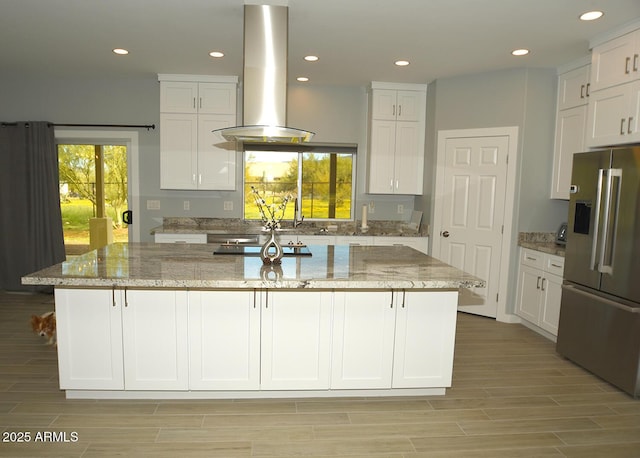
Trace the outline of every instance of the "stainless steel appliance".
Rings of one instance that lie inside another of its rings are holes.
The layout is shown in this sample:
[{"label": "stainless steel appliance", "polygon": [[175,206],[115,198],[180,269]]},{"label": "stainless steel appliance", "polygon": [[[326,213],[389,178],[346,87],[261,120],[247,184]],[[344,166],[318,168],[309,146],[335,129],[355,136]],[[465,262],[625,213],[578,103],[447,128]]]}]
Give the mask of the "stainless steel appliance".
[{"label": "stainless steel appliance", "polygon": [[640,146],[574,154],[571,188],[565,264],[557,347],[559,353],[635,397],[640,396]]}]

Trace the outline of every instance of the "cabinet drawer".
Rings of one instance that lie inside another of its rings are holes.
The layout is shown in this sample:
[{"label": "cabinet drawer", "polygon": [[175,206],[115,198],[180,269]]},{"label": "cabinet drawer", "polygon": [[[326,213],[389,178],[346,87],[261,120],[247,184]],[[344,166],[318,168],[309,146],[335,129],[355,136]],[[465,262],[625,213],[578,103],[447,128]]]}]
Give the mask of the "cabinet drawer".
[{"label": "cabinet drawer", "polygon": [[154,235],[155,243],[192,243],[207,244],[207,235],[203,233],[201,234],[188,234],[166,233],[158,233]]},{"label": "cabinet drawer", "polygon": [[545,258],[545,263],[544,270],[547,272],[552,273],[561,277],[563,276],[564,262],[564,258],[556,256],[547,255]]},{"label": "cabinet drawer", "polygon": [[543,269],[544,263],[544,254],[540,252],[534,250],[526,249],[522,249],[520,263],[523,265],[529,266],[534,268]]}]

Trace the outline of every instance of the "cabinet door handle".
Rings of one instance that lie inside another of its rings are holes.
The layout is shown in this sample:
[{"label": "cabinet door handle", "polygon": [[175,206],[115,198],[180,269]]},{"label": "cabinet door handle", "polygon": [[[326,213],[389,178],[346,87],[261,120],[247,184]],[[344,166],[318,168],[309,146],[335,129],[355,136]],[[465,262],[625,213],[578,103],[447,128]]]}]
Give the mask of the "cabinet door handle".
[{"label": "cabinet door handle", "polygon": [[582,86],[581,84],[580,94],[580,98],[583,99],[585,98],[585,91],[584,93],[585,88],[586,88],[584,84]]},{"label": "cabinet door handle", "polygon": [[630,72],[630,68],[631,59],[630,57],[626,57],[625,62],[625,74],[629,74]]},{"label": "cabinet door handle", "polygon": [[632,122],[634,118],[633,117],[629,117],[628,120],[627,128],[627,132],[628,134],[632,134]]},{"label": "cabinet door handle", "polygon": [[115,285],[112,289],[112,307],[114,307],[116,306],[115,291]]},{"label": "cabinet door handle", "polygon": [[200,97],[199,100],[199,107],[201,110],[202,106],[202,97]]},{"label": "cabinet door handle", "polygon": [[393,190],[393,179],[391,179],[390,182],[390,190]]},{"label": "cabinet door handle", "polygon": [[393,308],[394,293],[392,289],[391,291],[391,295],[390,308]]},{"label": "cabinet door handle", "polygon": [[195,111],[196,107],[196,97],[193,97],[193,108]]},{"label": "cabinet door handle", "polygon": [[545,286],[546,278],[542,278],[542,285],[541,290],[544,291],[545,291]]},{"label": "cabinet door handle", "polygon": [[589,97],[590,95],[590,83],[587,83],[586,86],[586,97]]},{"label": "cabinet door handle", "polygon": [[639,54],[635,53],[637,54],[634,54],[633,63],[633,71],[637,72],[638,70],[638,64]]},{"label": "cabinet door handle", "polygon": [[402,304],[401,306],[404,310],[405,306],[406,292],[407,291],[403,289],[403,293]]},{"label": "cabinet door handle", "polygon": [[541,278],[539,275],[537,278],[537,289],[540,289],[540,284]]},{"label": "cabinet door handle", "polygon": [[624,123],[625,119],[623,118],[621,119],[620,128],[620,135],[624,135],[625,131],[624,133]]},{"label": "cabinet door handle", "polygon": [[401,117],[402,115],[402,107],[400,104],[398,107],[398,117]]},{"label": "cabinet door handle", "polygon": [[392,114],[395,118],[396,112],[396,105],[394,105],[396,104],[392,105]]}]

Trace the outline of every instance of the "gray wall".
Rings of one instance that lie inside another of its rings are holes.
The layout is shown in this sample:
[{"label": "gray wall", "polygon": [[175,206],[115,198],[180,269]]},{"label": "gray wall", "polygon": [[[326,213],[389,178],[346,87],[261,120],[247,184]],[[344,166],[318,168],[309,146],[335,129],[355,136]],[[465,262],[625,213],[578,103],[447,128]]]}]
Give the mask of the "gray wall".
[{"label": "gray wall", "polygon": [[[429,85],[427,109],[427,157],[425,163],[425,197],[366,195],[367,93],[365,87],[325,87],[298,85],[289,88],[289,124],[313,130],[317,133],[314,141],[358,143],[356,215],[361,204],[374,202],[375,212],[370,219],[407,219],[413,207],[425,212],[425,221],[429,221],[437,131],[443,129],[490,127],[516,125],[520,127],[520,170],[528,170],[519,179],[518,209],[527,209],[517,212],[516,230],[553,231],[566,213],[567,203],[548,199],[551,173],[555,103],[555,71],[515,69],[439,80]],[[159,85],[154,74],[145,78],[63,79],[43,74],[37,77],[0,75],[0,121],[47,120],[58,123],[159,124]],[[135,221],[141,226],[142,240],[150,240],[149,230],[161,223],[163,216],[241,217],[242,192],[186,191],[159,190],[159,130],[139,131],[140,149],[140,180],[141,210]],[[160,200],[161,210],[146,210],[147,199]],[[223,211],[223,201],[233,201],[234,211]],[[398,215],[396,211],[398,203],[405,207],[405,215]],[[190,211],[182,210],[185,199],[190,201]],[[240,184],[242,176],[240,169],[237,177]]]}]

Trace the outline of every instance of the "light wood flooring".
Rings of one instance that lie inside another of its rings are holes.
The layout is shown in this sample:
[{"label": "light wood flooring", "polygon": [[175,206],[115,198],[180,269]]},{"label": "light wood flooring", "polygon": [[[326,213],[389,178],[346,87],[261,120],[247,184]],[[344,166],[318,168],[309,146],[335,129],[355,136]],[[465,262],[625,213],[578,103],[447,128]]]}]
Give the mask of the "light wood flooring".
[{"label": "light wood flooring", "polygon": [[[640,403],[556,354],[553,343],[518,324],[506,324],[471,315],[459,314],[453,386],[445,396],[398,398],[363,398],[308,400],[103,401],[67,400],[58,389],[56,350],[43,344],[43,339],[31,333],[28,321],[31,314],[53,310],[53,296],[0,293],[0,409],[0,456],[93,457],[97,456],[164,457],[280,457],[296,456],[365,458],[472,457],[510,458],[523,457],[640,457]],[[36,434],[66,432],[69,442],[35,442]],[[11,432],[30,432],[31,443],[10,443]],[[74,443],[72,433],[79,439]]]}]

